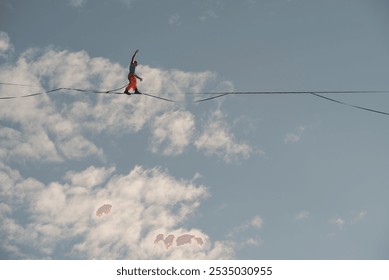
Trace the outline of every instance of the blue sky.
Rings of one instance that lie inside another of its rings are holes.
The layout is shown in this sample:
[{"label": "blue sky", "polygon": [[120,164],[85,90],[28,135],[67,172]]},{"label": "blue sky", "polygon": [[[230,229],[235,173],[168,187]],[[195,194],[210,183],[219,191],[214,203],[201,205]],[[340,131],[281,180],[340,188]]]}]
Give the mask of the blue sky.
[{"label": "blue sky", "polygon": [[[382,0],[363,1],[259,0],[228,1],[214,0],[187,1],[121,0],[12,1],[4,0],[0,4],[0,82],[29,84],[35,88],[0,85],[0,96],[16,96],[63,87],[105,90],[125,86],[129,61],[135,49],[139,49],[137,73],[144,79],[138,85],[140,91],[183,101],[171,103],[144,96],[123,96],[63,91],[35,97],[0,101],[0,258],[5,259],[289,259],[387,259],[389,250],[389,219],[388,214],[389,180],[388,117],[329,102],[310,95],[275,96],[229,96],[198,104],[193,103],[192,97],[180,94],[190,92],[260,91],[388,90],[389,40],[387,35],[389,4]],[[326,95],[342,101],[383,111],[389,111],[389,96],[384,94]],[[195,242],[166,249],[162,243],[155,244],[154,240],[161,232],[164,236],[188,234],[200,237],[206,242],[201,246]],[[107,203],[112,205],[111,213],[96,218],[96,209]]]}]

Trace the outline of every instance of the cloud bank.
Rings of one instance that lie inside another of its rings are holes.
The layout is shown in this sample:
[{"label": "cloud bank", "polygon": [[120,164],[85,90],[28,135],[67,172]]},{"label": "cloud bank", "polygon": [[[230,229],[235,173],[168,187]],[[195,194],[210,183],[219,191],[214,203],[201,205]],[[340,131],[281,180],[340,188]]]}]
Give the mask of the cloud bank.
[{"label": "cloud bank", "polygon": [[[221,241],[212,243],[206,233],[198,229],[188,229],[182,226],[185,219],[194,212],[202,200],[209,195],[205,186],[194,184],[184,180],[177,180],[159,168],[147,169],[137,165],[129,174],[116,174],[114,168],[97,168],[93,166],[80,172],[69,171],[60,182],[52,182],[46,185],[32,178],[25,179],[16,171],[2,165],[0,169],[2,181],[1,195],[2,201],[8,201],[0,204],[0,215],[3,222],[0,231],[2,238],[1,249],[14,257],[25,258],[51,258],[58,255],[63,258],[116,259],[126,259],[231,258],[233,253],[232,247]],[[166,250],[154,243],[155,237],[159,231],[197,235],[206,241],[204,246],[186,245]],[[98,207],[106,203],[112,204],[112,209],[109,215],[95,216]],[[18,217],[22,214],[23,218]]]},{"label": "cloud bank", "polygon": [[[156,153],[160,152],[165,155],[177,155],[182,153],[186,147],[193,145],[208,155],[216,155],[228,162],[235,158],[248,158],[254,150],[247,143],[239,143],[224,120],[224,115],[220,109],[214,112],[209,120],[204,123],[198,122],[193,114],[180,106],[145,96],[136,96],[100,95],[75,92],[55,92],[51,96],[43,95],[38,97],[13,100],[2,102],[0,116],[8,125],[0,128],[0,135],[7,143],[7,147],[0,147],[0,154],[3,158],[14,159],[24,157],[37,160],[58,161],[69,159],[77,159],[87,156],[104,157],[104,151],[95,144],[89,135],[105,133],[136,133],[146,128],[151,130],[151,150]],[[51,49],[45,50],[31,50],[23,53],[15,63],[1,65],[0,70],[0,79],[7,82],[28,84],[35,87],[21,87],[17,89],[18,95],[29,94],[33,91],[38,92],[60,87],[106,90],[126,85],[126,69],[118,64],[101,57],[92,58],[84,51],[77,52],[59,51]],[[143,91],[155,93],[168,92],[199,92],[216,79],[216,74],[207,71],[200,73],[185,72],[177,70],[164,70],[140,65],[139,71],[145,82],[140,85]],[[0,96],[8,96],[17,90],[3,85],[0,89]],[[185,101],[185,95],[174,94],[174,98],[180,101]],[[223,86],[227,81],[221,81],[217,86]]]},{"label": "cloud bank", "polygon": [[[218,157],[227,162],[248,158],[253,150],[248,144],[237,140],[220,109],[205,115],[212,115],[209,119],[199,117],[188,109],[185,103],[175,104],[140,95],[136,96],[59,91],[29,98],[1,100],[0,105],[0,234],[0,258],[27,258],[134,259],[216,259],[233,258],[235,251],[233,242],[224,240],[212,240],[203,230],[186,226],[186,222],[210,194],[206,186],[195,184],[191,179],[175,178],[158,166],[152,167],[132,166],[127,173],[117,171],[117,162],[108,152],[107,145],[115,145],[116,139],[140,135],[147,137],[148,149],[143,152],[168,157],[176,157],[184,154],[188,147],[195,147],[207,157]],[[61,87],[106,90],[126,85],[127,68],[101,57],[90,57],[86,51],[73,52],[51,48],[43,49],[28,49],[13,61],[8,60],[0,66],[0,81],[10,83],[21,83],[28,86],[12,87],[0,84],[0,96],[19,96]],[[140,86],[144,92],[166,93],[165,97],[171,97],[168,93],[199,92],[212,86],[219,87],[232,86],[230,81],[218,81],[217,74],[207,71],[197,73],[160,69],[144,65],[137,68],[144,81]],[[204,241],[202,245],[191,243],[166,249],[163,243],[153,243],[160,232],[177,236],[194,236]],[[13,46],[5,32],[0,34],[0,53],[8,53]],[[99,217],[95,215],[97,209],[104,204],[113,205],[110,213]],[[174,94],[175,99],[186,101],[185,95]],[[126,149],[140,149],[135,144]],[[100,139],[111,139],[108,144]],[[84,1],[73,2],[81,5]]]}]

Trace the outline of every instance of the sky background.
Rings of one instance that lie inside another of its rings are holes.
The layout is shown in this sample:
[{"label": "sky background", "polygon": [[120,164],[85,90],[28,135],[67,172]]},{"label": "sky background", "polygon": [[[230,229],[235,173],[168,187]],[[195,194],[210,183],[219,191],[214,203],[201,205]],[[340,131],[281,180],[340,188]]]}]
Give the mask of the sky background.
[{"label": "sky background", "polygon": [[[329,102],[310,95],[275,96],[229,96],[195,104],[189,92],[260,91],[389,90],[389,3],[385,0],[244,0],[240,1],[218,0],[95,0],[35,1],[0,0],[0,82],[28,84],[35,87],[0,86],[0,96],[17,96],[63,87],[105,90],[121,87],[127,83],[128,64],[134,51],[139,48],[137,73],[144,79],[138,85],[140,91],[181,101],[172,103],[143,96],[126,96],[63,91],[22,99],[0,100],[0,259],[341,259],[389,259],[389,117]],[[342,101],[383,111],[389,111],[389,94],[326,95]],[[195,242],[166,249],[162,242],[154,243],[156,236],[192,234],[206,241],[202,246]],[[97,217],[94,212],[105,203],[113,205],[110,214]]]}]

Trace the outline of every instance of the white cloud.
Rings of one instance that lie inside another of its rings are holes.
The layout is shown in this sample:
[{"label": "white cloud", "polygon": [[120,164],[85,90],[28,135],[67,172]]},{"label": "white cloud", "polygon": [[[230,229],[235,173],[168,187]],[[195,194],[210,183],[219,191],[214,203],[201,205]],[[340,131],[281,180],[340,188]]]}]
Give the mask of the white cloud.
[{"label": "white cloud", "polygon": [[181,25],[181,18],[179,14],[175,14],[170,16],[168,21],[170,25],[178,26]]},{"label": "white cloud", "polygon": [[[145,169],[137,165],[129,174],[116,174],[115,164],[110,164],[110,168],[92,166],[84,161],[93,158],[105,163],[105,146],[95,139],[101,135],[113,137],[131,135],[145,128],[150,129],[151,150],[168,155],[178,155],[197,140],[196,147],[206,153],[221,156],[228,162],[239,157],[247,158],[252,151],[248,145],[237,143],[220,110],[213,114],[210,122],[206,121],[203,132],[196,138],[195,116],[183,106],[140,95],[134,96],[86,93],[70,91],[59,91],[30,98],[8,100],[0,103],[0,216],[0,251],[19,258],[170,258],[231,258],[234,252],[233,244],[223,241],[212,241],[202,230],[184,227],[185,222],[209,194],[206,188],[192,180],[176,179],[158,168]],[[0,86],[0,96],[17,96],[62,87],[92,88],[106,90],[126,85],[127,69],[104,58],[92,58],[85,52],[60,51],[49,48],[45,50],[30,49],[21,54],[17,61],[0,64],[0,81],[29,84],[37,87],[12,87]],[[138,85],[143,91],[184,101],[186,96],[171,93],[200,92],[208,83],[216,81],[216,75],[211,72],[192,73],[175,70],[166,70],[140,65],[137,71],[145,80]],[[205,242],[203,246],[180,246],[169,251],[154,244],[155,236],[159,233],[190,234],[201,237]],[[44,164],[56,172],[40,179],[24,178],[14,167],[15,163],[25,165],[37,165],[38,170]],[[112,212],[97,219],[95,212],[100,205],[112,204]],[[73,166],[90,166],[84,170],[67,171],[74,161],[79,162]],[[211,146],[220,136],[224,141],[221,145]],[[251,227],[260,227],[260,220],[253,219]],[[209,138],[212,142],[201,142],[202,137]],[[231,85],[223,81],[220,86]],[[60,175],[63,166],[66,170]]]},{"label": "white cloud", "polygon": [[301,211],[295,215],[295,219],[299,221],[304,221],[308,219],[309,219],[310,215],[310,212],[306,210],[302,210],[304,211]]},{"label": "white cloud", "polygon": [[72,185],[85,187],[90,188],[97,186],[105,182],[111,174],[115,171],[114,167],[108,168],[110,169],[100,168],[96,168],[95,166],[91,166],[85,170],[81,172],[78,172],[70,171],[66,173],[65,177]]},{"label": "white cloud", "polygon": [[263,218],[259,215],[255,215],[253,218],[246,220],[232,229],[227,235],[232,244],[237,248],[241,248],[249,246],[250,247],[259,247],[264,243],[261,237],[257,235],[258,231],[263,228]]},{"label": "white cloud", "polygon": [[[32,98],[18,99],[0,103],[0,117],[8,121],[7,126],[1,129],[0,135],[7,140],[8,147],[0,146],[0,157],[10,160],[21,158],[31,160],[43,159],[55,162],[71,159],[81,160],[86,157],[105,157],[104,150],[96,145],[89,135],[104,134],[120,134],[141,131],[147,123],[151,129],[151,151],[170,155],[180,155],[189,144],[193,144],[208,155],[215,155],[221,157],[227,162],[247,158],[255,151],[248,144],[236,141],[220,109],[216,110],[206,122],[202,133],[196,137],[193,114],[171,103],[144,96],[123,96],[77,92],[73,91],[63,92],[59,91],[48,95],[42,95]],[[18,95],[29,94],[59,87],[106,90],[126,85],[127,81],[126,76],[127,70],[119,65],[101,57],[92,58],[84,51],[77,52],[61,51],[50,49],[43,50],[30,49],[23,53],[14,64],[0,66],[0,79],[9,82],[36,85],[36,88],[22,87],[17,89]],[[211,72],[184,72],[176,69],[168,70],[153,68],[146,65],[139,65],[138,72],[144,79],[143,83],[139,83],[139,90],[179,101],[185,101],[186,95],[176,93],[192,92],[201,92],[208,83],[217,81],[217,76]],[[0,90],[0,95],[5,96],[13,95],[17,88],[2,86]],[[234,88],[230,81],[216,82],[216,88]],[[60,102],[60,94],[67,102]]]},{"label": "white cloud", "polygon": [[300,140],[300,136],[296,134],[292,133],[289,133],[285,136],[284,141],[286,143],[296,143]]},{"label": "white cloud", "polygon": [[87,0],[70,0],[70,5],[77,8],[84,6],[86,4]]},{"label": "white cloud", "polygon": [[289,143],[295,143],[299,142],[302,136],[304,131],[305,131],[305,127],[303,126],[299,126],[296,133],[290,133],[286,134],[285,138],[284,139],[284,143],[288,144]]},{"label": "white cloud", "polygon": [[127,6],[127,8],[131,8],[134,1],[135,3],[135,0],[134,0],[120,0],[121,2]]},{"label": "white cloud", "polygon": [[[0,103],[1,110],[0,115],[3,120],[7,120],[7,126],[1,129],[1,137],[7,138],[7,152],[1,147],[2,152],[0,156],[15,160],[19,158],[36,160],[41,159],[49,161],[60,161],[64,158],[71,159],[78,159],[90,155],[102,156],[102,151],[93,144],[91,140],[82,135],[83,124],[78,121],[72,113],[73,107],[69,108],[63,103],[57,105],[49,96],[41,95],[33,98],[17,99]],[[47,81],[48,86],[53,88],[67,86],[81,86],[85,87],[92,84],[88,81],[98,75],[103,76],[103,73],[92,73],[88,75],[87,66],[96,62],[83,52],[76,53],[58,52],[51,50],[39,56],[37,51],[30,50],[21,55],[15,65],[7,65],[0,68],[0,74],[1,80],[18,83],[22,81],[26,84],[37,85],[37,87],[30,88],[22,87],[18,88],[2,87],[0,91],[1,95],[10,95],[17,90],[19,95],[33,93],[30,91],[41,92],[45,90],[40,87],[41,81]]]},{"label": "white cloud", "polygon": [[362,210],[360,211],[354,215],[351,219],[351,224],[356,224],[364,220],[367,216],[367,212],[366,210]]},{"label": "white cloud", "polygon": [[[216,80],[216,74],[212,72],[208,71],[200,72],[187,72],[181,71],[176,69],[166,70],[155,68],[145,65],[141,65],[139,68],[140,77],[141,75],[144,80],[143,84],[147,81],[154,81],[147,84],[147,92],[155,93],[160,95],[164,95],[164,93],[183,93],[192,92],[196,93],[201,91],[207,83]],[[170,97],[180,101],[184,101],[184,96],[176,94],[172,96],[167,94],[167,97]]]},{"label": "white cloud", "polygon": [[263,245],[264,241],[263,242],[262,238],[258,237],[252,237],[248,238],[249,239],[243,241],[241,245],[243,247],[247,246],[250,247],[259,247]]},{"label": "white cloud", "polygon": [[[113,174],[113,169],[96,168],[92,166],[81,172],[68,172],[65,177],[69,183],[52,182],[47,185],[28,179],[24,179],[16,172],[3,165],[0,180],[1,199],[8,202],[0,204],[0,214],[4,222],[0,226],[0,247],[17,257],[42,258],[52,258],[58,248],[66,251],[60,257],[104,259],[197,258],[231,258],[234,250],[228,243],[220,241],[212,242],[207,234],[198,229],[187,229],[181,226],[187,218],[194,213],[202,200],[209,195],[207,189],[201,185],[195,185],[189,181],[177,180],[164,171],[157,168],[147,169],[137,166],[128,174]],[[195,244],[173,247],[167,250],[154,243],[155,238],[159,232],[168,232],[176,235],[191,234],[201,237],[205,242],[201,247]],[[95,211],[104,203],[112,204],[111,214],[96,218]],[[108,179],[103,188],[98,186]],[[92,179],[93,174],[98,177],[96,181]],[[12,215],[17,212],[23,215]],[[65,249],[60,245],[67,244]]]},{"label": "white cloud", "polygon": [[7,33],[2,31],[0,31],[0,58],[3,57],[7,57],[9,52],[13,50],[13,47],[11,43],[10,44],[10,39]]},{"label": "white cloud", "polygon": [[261,216],[259,215],[257,215],[252,218],[243,222],[232,229],[228,235],[231,239],[232,238],[235,236],[245,232],[251,229],[253,229],[257,230],[262,228],[263,224],[263,220]]},{"label": "white cloud", "polygon": [[200,21],[204,22],[205,21],[209,20],[210,19],[217,19],[219,17],[215,11],[211,9],[209,9],[205,11],[199,16]]},{"label": "white cloud", "polygon": [[250,222],[250,225],[253,227],[257,228],[261,228],[263,223],[263,222],[262,218],[258,215],[255,216],[255,218],[254,216]]},{"label": "white cloud", "polygon": [[345,220],[343,218],[339,217],[333,217],[335,218],[331,218],[329,221],[329,223],[337,226],[340,228],[342,228],[345,224]]},{"label": "white cloud", "polygon": [[346,226],[350,227],[363,221],[367,216],[367,212],[366,210],[362,210],[356,213],[355,212],[346,218],[339,217],[339,216],[331,218],[328,222],[333,225],[335,225],[339,227],[339,228],[343,228]]},{"label": "white cloud", "polygon": [[[24,201],[33,195],[37,191],[41,190],[44,185],[36,180],[31,178],[24,179],[17,170],[11,168],[0,162],[0,197],[4,199],[0,200],[5,203],[8,202],[13,202],[15,205],[22,206]],[[7,205],[2,205],[11,210],[13,205],[5,204]]]},{"label": "white cloud", "polygon": [[[8,139],[7,148],[0,146],[0,156],[13,160],[17,158],[34,159],[45,159],[49,161],[60,161],[66,159],[78,159],[91,156],[103,157],[105,152],[86,136],[87,132],[97,133],[121,133],[138,132],[148,123],[155,123],[153,127],[159,131],[151,131],[152,139],[151,143],[158,146],[162,144],[166,145],[162,152],[166,154],[180,154],[187,145],[193,131],[194,118],[191,113],[178,109],[173,104],[145,96],[124,96],[74,92],[56,92],[49,95],[41,95],[33,98],[17,99],[0,103],[0,117],[8,122],[6,127],[1,128],[1,137]],[[45,51],[29,49],[13,64],[0,66],[0,77],[2,81],[35,85],[36,88],[0,86],[0,95],[8,96],[17,91],[19,95],[45,91],[44,87],[51,89],[60,87],[107,90],[127,84],[126,74],[127,70],[119,65],[103,58],[92,58],[84,51],[77,52],[59,51],[51,49]],[[139,85],[142,90],[183,101],[186,96],[168,93],[198,92],[210,81],[214,81],[216,76],[211,72],[192,73],[175,70],[163,70],[140,65],[138,71],[145,81]],[[59,94],[67,101],[59,103]],[[182,118],[175,120],[171,119],[174,115]],[[169,132],[169,135],[161,135],[162,131]],[[166,123],[170,119],[171,123]]]},{"label": "white cloud", "polygon": [[38,160],[56,162],[62,161],[57,151],[53,142],[41,127],[37,127],[33,130],[27,128],[23,128],[23,133],[15,129],[6,127],[0,127],[0,140],[2,143],[0,146],[0,158],[7,159],[12,159],[19,162],[23,162],[27,160]]},{"label": "white cloud", "polygon": [[195,146],[200,150],[204,150],[206,154],[211,155],[216,155],[222,157],[226,162],[230,162],[238,159],[242,157],[245,159],[249,158],[254,151],[254,149],[245,143],[240,143],[236,141],[235,137],[230,130],[225,119],[225,115],[218,108],[211,116],[205,125],[204,129],[201,135],[197,138],[195,142]]},{"label": "white cloud", "polygon": [[81,136],[77,136],[75,135],[68,139],[61,140],[59,143],[59,148],[62,153],[66,158],[71,159],[79,159],[90,156],[94,156],[93,155],[102,157],[103,155],[103,151],[90,141],[85,138],[86,137]]},{"label": "white cloud", "polygon": [[152,126],[152,133],[153,151],[156,152],[159,150],[161,145],[165,144],[166,147],[163,150],[163,154],[168,155],[176,155],[182,153],[184,149],[189,143],[191,139],[195,129],[194,124],[195,124],[194,117],[190,112],[180,111],[174,111],[170,112],[167,112],[155,118],[154,122]]}]

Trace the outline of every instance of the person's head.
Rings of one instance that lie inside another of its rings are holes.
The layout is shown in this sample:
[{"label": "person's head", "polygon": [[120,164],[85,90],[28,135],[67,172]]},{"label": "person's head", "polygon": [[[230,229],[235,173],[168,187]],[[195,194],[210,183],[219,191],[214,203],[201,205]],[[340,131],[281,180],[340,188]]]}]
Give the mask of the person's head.
[{"label": "person's head", "polygon": [[137,66],[138,64],[138,62],[136,61],[134,61],[134,65]]}]

